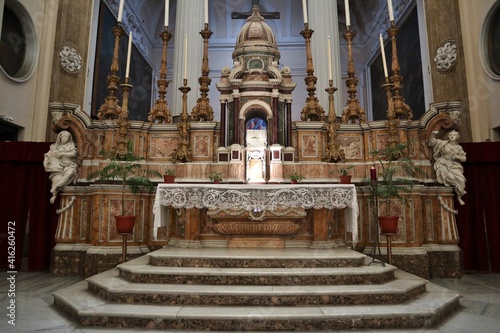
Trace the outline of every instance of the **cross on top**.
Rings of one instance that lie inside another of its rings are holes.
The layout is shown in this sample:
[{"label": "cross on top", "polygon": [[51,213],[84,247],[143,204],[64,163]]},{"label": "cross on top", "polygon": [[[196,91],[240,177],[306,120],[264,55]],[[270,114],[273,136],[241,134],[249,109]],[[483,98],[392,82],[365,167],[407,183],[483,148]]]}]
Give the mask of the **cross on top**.
[{"label": "cross on top", "polygon": [[[245,19],[252,15],[252,13],[250,12],[232,12],[231,14],[231,18],[234,19]],[[260,12],[260,15],[265,19],[279,19],[280,17],[280,13],[278,12]],[[252,0],[252,8],[256,6],[260,8],[260,0]]]}]

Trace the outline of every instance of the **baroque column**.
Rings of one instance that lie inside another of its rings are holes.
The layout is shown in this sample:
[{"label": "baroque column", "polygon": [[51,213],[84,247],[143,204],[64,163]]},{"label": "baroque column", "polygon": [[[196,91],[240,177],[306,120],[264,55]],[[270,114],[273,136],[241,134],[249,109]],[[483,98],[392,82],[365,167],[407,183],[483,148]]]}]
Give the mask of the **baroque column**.
[{"label": "baroque column", "polygon": [[[320,105],[325,106],[329,105],[328,95],[323,92],[329,87],[328,80],[328,74],[327,51],[325,46],[329,35],[331,36],[332,56],[333,86],[339,87],[336,96],[342,96],[342,89],[340,57],[340,51],[339,33],[331,33],[338,30],[338,22],[337,1],[325,0],[308,1],[309,21],[309,28],[314,30],[314,34],[312,38],[311,47],[313,61],[317,78],[317,96]],[[342,98],[336,98],[334,102],[334,107],[338,115],[341,116],[342,106]]]},{"label": "baroque column", "polygon": [[[187,33],[188,37],[187,78],[192,91],[199,91],[198,77],[200,76],[200,69],[202,64],[203,44],[203,40],[198,31],[203,30],[204,22],[204,0],[183,0],[177,2],[176,21],[174,43],[174,62],[173,71],[174,69],[172,84],[174,89],[171,112],[172,116],[179,116],[182,108],[182,95],[176,91],[182,86],[184,76],[183,72],[184,66],[184,38]],[[196,105],[197,95],[192,93],[187,95],[187,106],[189,110]]]}]

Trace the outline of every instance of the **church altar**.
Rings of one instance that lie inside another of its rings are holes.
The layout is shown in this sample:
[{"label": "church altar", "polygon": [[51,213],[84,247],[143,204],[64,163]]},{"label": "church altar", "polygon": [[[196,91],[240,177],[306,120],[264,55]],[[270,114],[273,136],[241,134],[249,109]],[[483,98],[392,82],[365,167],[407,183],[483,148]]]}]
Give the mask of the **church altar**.
[{"label": "church altar", "polygon": [[153,210],[154,218],[153,235],[156,240],[158,228],[165,225],[162,216],[162,206],[190,209],[195,208],[200,209],[204,208],[211,209],[240,209],[257,214],[269,210],[288,208],[319,209],[346,209],[345,220],[346,230],[352,233],[353,248],[358,240],[358,217],[359,211],[355,186],[351,184],[342,185],[336,184],[180,184],[158,184]]}]

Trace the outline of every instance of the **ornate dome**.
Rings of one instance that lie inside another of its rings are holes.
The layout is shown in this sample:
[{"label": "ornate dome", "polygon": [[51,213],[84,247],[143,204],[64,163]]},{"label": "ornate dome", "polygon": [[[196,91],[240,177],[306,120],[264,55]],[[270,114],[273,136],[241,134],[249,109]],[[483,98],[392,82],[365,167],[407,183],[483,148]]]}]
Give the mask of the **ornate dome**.
[{"label": "ornate dome", "polygon": [[235,49],[233,53],[233,59],[235,59],[241,55],[246,55],[258,53],[271,55],[279,60],[280,56],[276,43],[276,40],[272,30],[261,15],[259,6],[254,6],[252,10],[252,15],[248,17],[247,21],[240,31],[237,38]]}]

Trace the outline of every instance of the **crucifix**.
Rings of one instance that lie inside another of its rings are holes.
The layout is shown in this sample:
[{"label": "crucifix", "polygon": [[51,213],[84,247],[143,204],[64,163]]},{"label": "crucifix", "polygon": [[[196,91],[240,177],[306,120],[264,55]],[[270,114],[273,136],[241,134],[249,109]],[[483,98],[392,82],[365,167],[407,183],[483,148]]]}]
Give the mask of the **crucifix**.
[{"label": "crucifix", "polygon": [[[231,14],[231,18],[234,19],[245,19],[252,15],[252,13],[250,12],[232,12]],[[278,12],[260,12],[260,15],[265,19],[279,19],[280,17],[280,13]],[[256,6],[260,8],[260,0],[252,0],[252,9],[255,5]]]}]

